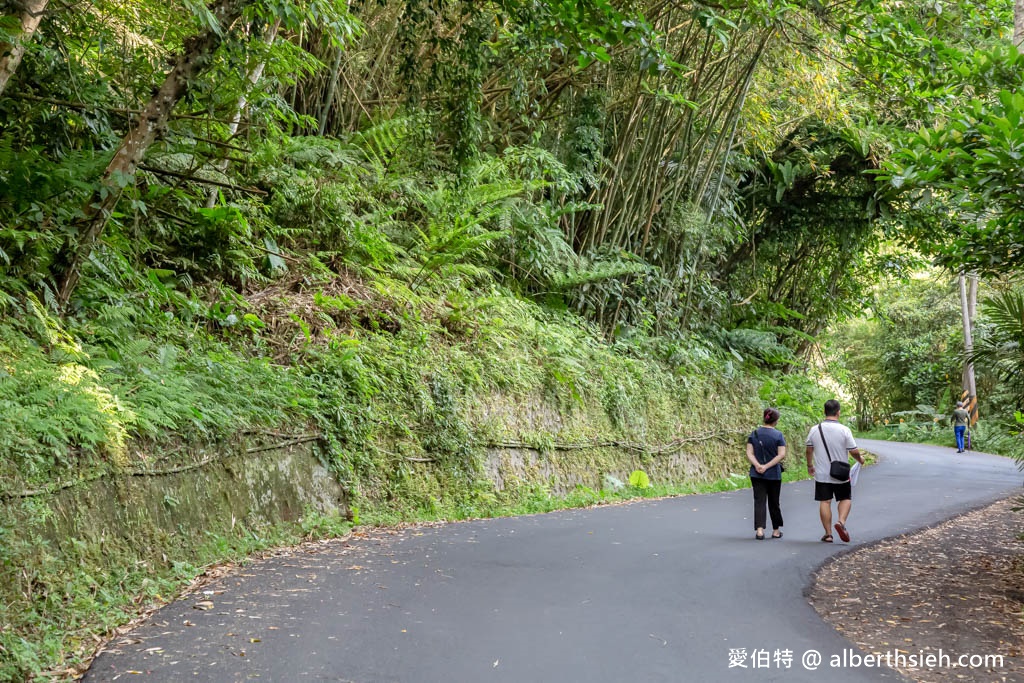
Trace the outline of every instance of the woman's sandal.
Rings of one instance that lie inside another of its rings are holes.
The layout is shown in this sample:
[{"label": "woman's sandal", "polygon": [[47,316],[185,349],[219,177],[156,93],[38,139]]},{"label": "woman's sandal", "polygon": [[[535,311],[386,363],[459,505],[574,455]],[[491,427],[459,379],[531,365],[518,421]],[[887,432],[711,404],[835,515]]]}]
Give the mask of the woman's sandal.
[{"label": "woman's sandal", "polygon": [[783,532],[780,530],[775,533],[774,532],[771,536],[772,539],[779,539],[783,537]]},{"label": "woman's sandal", "polygon": [[833,543],[833,536],[830,534],[826,534],[820,539],[822,542],[829,543]]},{"label": "woman's sandal", "polygon": [[755,537],[755,539],[758,540],[765,540],[765,536],[764,536],[763,532],[758,534],[756,532]]}]

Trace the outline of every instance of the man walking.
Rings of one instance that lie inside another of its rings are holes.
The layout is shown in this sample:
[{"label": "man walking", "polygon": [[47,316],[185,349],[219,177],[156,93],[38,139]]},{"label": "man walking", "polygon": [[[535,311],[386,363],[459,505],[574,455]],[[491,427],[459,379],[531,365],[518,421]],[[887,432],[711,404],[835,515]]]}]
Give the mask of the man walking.
[{"label": "man walking", "polygon": [[829,399],[824,405],[825,421],[811,429],[807,437],[805,455],[809,472],[815,480],[815,500],[819,502],[820,518],[825,531],[822,542],[833,543],[832,528],[832,498],[837,501],[838,520],[834,528],[844,542],[850,542],[850,537],[846,524],[852,505],[852,487],[849,479],[843,480],[833,478],[830,474],[831,462],[836,461],[848,463],[850,454],[863,466],[864,460],[849,428],[839,422],[840,404],[836,399]]},{"label": "man walking", "polygon": [[970,420],[970,416],[967,410],[963,408],[964,403],[958,400],[956,409],[953,412],[953,420],[955,436],[957,447],[957,453],[961,453],[965,452],[965,442],[964,435]]}]

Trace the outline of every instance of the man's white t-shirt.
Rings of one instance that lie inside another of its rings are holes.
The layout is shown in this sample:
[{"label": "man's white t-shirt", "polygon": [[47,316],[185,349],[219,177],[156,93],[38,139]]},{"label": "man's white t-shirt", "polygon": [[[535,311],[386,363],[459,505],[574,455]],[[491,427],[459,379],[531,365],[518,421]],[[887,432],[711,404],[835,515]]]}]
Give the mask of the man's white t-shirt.
[{"label": "man's white t-shirt", "polygon": [[[814,481],[818,482],[838,484],[845,483],[830,476],[830,459],[828,453],[831,453],[831,460],[849,461],[848,451],[856,449],[857,445],[850,429],[837,421],[827,420],[821,424],[821,433],[817,425],[810,429],[805,446],[813,446],[813,461],[815,469]],[[828,454],[822,441],[822,433],[827,441]]]}]

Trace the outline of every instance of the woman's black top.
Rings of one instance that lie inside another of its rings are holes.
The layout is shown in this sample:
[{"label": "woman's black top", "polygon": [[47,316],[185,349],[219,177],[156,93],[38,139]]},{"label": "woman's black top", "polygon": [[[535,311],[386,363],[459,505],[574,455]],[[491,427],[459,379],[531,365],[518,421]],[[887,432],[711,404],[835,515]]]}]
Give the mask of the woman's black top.
[{"label": "woman's black top", "polygon": [[[776,457],[780,446],[787,446],[783,433],[776,429],[762,426],[758,428],[748,437],[748,441],[753,447],[755,458],[762,464],[766,464]],[[750,477],[771,480],[781,480],[782,474],[780,466],[778,464],[766,470],[763,474],[758,474],[752,464],[750,468]]]}]

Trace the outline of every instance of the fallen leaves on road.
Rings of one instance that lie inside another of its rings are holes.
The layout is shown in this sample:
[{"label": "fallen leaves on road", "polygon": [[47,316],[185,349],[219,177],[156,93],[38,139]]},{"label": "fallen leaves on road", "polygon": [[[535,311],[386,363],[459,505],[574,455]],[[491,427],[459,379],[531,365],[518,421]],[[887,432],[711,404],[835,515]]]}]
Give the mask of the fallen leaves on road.
[{"label": "fallen leaves on road", "polygon": [[1004,667],[912,669],[900,667],[900,671],[919,683],[1024,681],[1024,590],[1024,545],[1019,538],[1019,514],[1012,511],[1015,499],[1008,499],[928,529],[896,538],[836,558],[819,571],[809,600],[824,619],[870,654],[895,650],[897,643],[914,653],[943,651],[950,655],[1003,655]]}]

